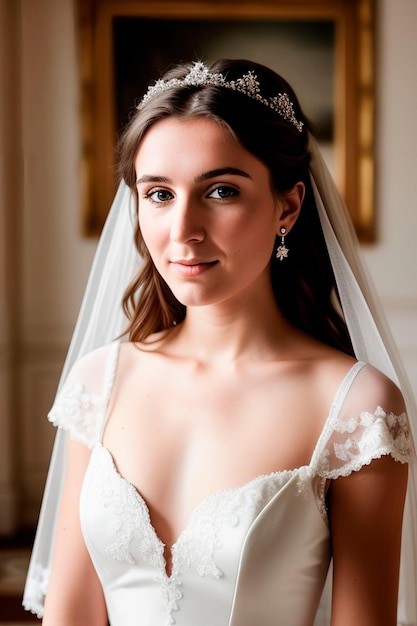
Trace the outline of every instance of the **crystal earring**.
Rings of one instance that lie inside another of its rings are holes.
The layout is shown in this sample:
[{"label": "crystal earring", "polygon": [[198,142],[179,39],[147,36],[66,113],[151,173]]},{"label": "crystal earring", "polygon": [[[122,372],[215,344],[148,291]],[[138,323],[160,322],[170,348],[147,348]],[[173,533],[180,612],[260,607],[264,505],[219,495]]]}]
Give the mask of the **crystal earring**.
[{"label": "crystal earring", "polygon": [[285,245],[285,238],[286,230],[285,226],[280,228],[281,240],[281,244],[277,248],[276,254],[276,258],[282,261],[283,259],[288,257],[289,250],[288,249]]}]

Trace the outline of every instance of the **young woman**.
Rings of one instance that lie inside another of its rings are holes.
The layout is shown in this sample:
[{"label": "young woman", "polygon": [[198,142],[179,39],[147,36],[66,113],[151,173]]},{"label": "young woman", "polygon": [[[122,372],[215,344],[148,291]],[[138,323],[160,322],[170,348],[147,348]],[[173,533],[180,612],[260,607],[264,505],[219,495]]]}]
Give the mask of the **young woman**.
[{"label": "young woman", "polygon": [[[65,477],[54,536],[52,570],[46,570],[51,554],[41,533],[35,549],[26,592],[25,605],[43,615],[44,626],[164,626],[172,623],[181,626],[310,626],[332,622],[332,626],[392,626],[396,625],[401,541],[408,464],[414,453],[403,395],[366,300],[368,293],[342,205],[324,167],[295,95],[283,78],[254,62],[225,60],[207,67],[201,63],[177,67],[147,91],[120,144],[123,184],[100,246],[69,362],[73,364],[49,416],[61,431],[53,461],[50,482],[60,471],[60,452],[65,431],[68,435]],[[137,272],[122,298],[129,328],[114,313],[118,304],[117,291],[132,278],[132,244],[126,226],[134,216]],[[317,611],[331,561],[332,565],[331,617]],[[410,625],[416,617],[413,598],[404,593],[400,618]],[[51,520],[51,505],[59,488],[49,484],[40,529]],[[407,552],[416,547],[413,520],[407,522]],[[126,341],[109,341],[124,332]]]}]

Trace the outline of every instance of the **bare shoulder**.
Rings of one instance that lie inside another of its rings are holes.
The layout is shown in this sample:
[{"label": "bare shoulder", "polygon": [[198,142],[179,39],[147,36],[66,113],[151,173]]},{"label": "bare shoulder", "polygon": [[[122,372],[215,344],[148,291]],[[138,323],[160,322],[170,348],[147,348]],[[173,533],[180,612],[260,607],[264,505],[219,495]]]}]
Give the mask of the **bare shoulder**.
[{"label": "bare shoulder", "polygon": [[171,331],[166,331],[150,336],[146,341],[140,342],[134,342],[128,341],[121,344],[118,358],[117,371],[115,379],[115,387],[120,390],[127,383],[132,382],[137,390],[145,390],[147,385],[152,384],[154,388],[158,384],[164,389],[166,382],[166,376],[173,376],[176,372],[171,370],[173,365],[178,365],[178,359],[175,352],[172,348],[172,344]]},{"label": "bare shoulder", "polygon": [[156,333],[143,342],[134,342],[130,341],[124,342],[120,346],[118,370],[121,371],[125,368],[142,368],[147,366],[148,362],[158,356],[164,355],[167,351],[167,347],[170,343],[169,336],[169,332],[165,331],[160,333]]},{"label": "bare shoulder", "polygon": [[[328,388],[337,388],[351,372],[355,370],[358,363],[356,358],[331,347],[322,344],[313,340],[310,345],[306,344],[310,368],[318,384]],[[391,406],[404,408],[404,401],[401,391],[391,378],[375,367],[368,363],[362,363],[363,367],[358,369],[352,385],[351,394],[358,397],[370,405],[379,404],[390,407]]]},{"label": "bare shoulder", "polygon": [[387,413],[392,413],[396,415],[402,414],[406,409],[404,399],[401,391],[395,383],[385,374],[370,364],[366,364],[358,373],[349,391],[349,402],[352,407],[357,407],[357,411],[365,411],[374,412],[381,407]]},{"label": "bare shoulder", "polygon": [[405,412],[405,405],[402,393],[396,384],[385,374],[370,364],[364,363],[359,364],[355,358],[332,348],[318,344],[312,343],[306,367],[306,383],[309,387],[310,395],[315,397],[319,408],[317,415],[322,419],[329,411],[339,392],[343,391],[346,395],[345,407],[351,415],[359,415],[364,412],[375,413],[380,407],[388,414],[400,415]]},{"label": "bare shoulder", "polygon": [[355,358],[329,346],[323,344],[313,339],[311,342],[306,342],[305,347],[304,358],[300,358],[301,368],[304,373],[306,379],[305,383],[309,385],[317,400],[321,402],[323,409],[330,406],[340,386],[357,362]]},{"label": "bare shoulder", "polygon": [[80,376],[96,371],[105,367],[109,359],[113,354],[115,358],[119,350],[119,342],[115,341],[104,345],[85,353],[84,355],[77,359],[71,368],[69,377]]}]

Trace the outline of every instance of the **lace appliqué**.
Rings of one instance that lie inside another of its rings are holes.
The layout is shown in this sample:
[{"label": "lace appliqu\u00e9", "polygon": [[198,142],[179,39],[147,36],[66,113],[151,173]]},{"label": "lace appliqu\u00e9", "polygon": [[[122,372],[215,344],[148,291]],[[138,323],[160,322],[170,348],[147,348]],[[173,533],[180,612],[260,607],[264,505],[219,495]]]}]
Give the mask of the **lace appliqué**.
[{"label": "lace appliqu\u00e9", "polygon": [[50,573],[49,569],[37,564],[31,571],[31,575],[27,580],[24,595],[23,606],[26,611],[30,611],[40,619],[42,618],[43,614],[44,601],[49,583]]},{"label": "lace appliqu\u00e9", "polygon": [[107,403],[107,398],[87,392],[86,387],[80,383],[69,383],[63,388],[62,392],[57,398],[48,416],[50,422],[59,427],[70,432],[72,438],[91,448],[98,442],[101,433],[102,421],[100,418],[103,416]]},{"label": "lace appliqu\u00e9", "polygon": [[[223,574],[214,559],[216,550],[222,547],[220,535],[222,529],[237,526],[242,516],[251,509],[262,507],[272,499],[279,489],[297,470],[261,476],[239,488],[215,492],[203,501],[192,513],[185,529],[171,549],[172,561],[172,575],[167,575],[164,554],[165,546],[156,533],[152,525],[147,505],[134,486],[119,474],[110,453],[106,448],[99,446],[95,452],[100,454],[97,476],[97,487],[100,491],[104,506],[111,509],[114,516],[114,524],[113,529],[116,540],[107,547],[106,552],[115,560],[135,564],[141,561],[154,567],[158,572],[155,577],[160,586],[161,593],[167,612],[167,626],[175,624],[174,614],[179,608],[178,603],[182,596],[181,587],[183,574],[193,567],[199,576],[220,579]],[[299,494],[305,493],[301,483],[311,475],[306,467],[307,474],[300,473]]]},{"label": "lace appliqu\u00e9", "polygon": [[[104,455],[102,468],[105,479],[101,480],[99,472],[97,487],[100,491],[105,508],[111,507],[115,519],[113,530],[117,539],[106,548],[106,553],[117,561],[123,561],[134,565],[139,559],[148,564],[158,568],[165,567],[163,556],[164,545],[158,538],[152,528],[148,509],[134,486],[119,475],[112,458],[106,447],[98,448]],[[112,471],[107,471],[110,463]]]},{"label": "lace appliqu\u00e9", "polygon": [[193,566],[201,577],[210,576],[214,578],[220,578],[223,574],[214,561],[215,551],[223,546],[219,536],[221,529],[228,527],[234,527],[238,525],[241,517],[248,511],[270,501],[277,491],[277,482],[281,483],[292,472],[257,477],[242,487],[215,492],[207,497],[191,514],[186,530],[182,533],[172,549],[174,569],[185,571]]},{"label": "lace appliqu\u00e9", "polygon": [[348,476],[352,471],[356,471],[373,460],[389,454],[396,460],[402,462],[409,462],[413,456],[413,447],[406,413],[397,416],[392,413],[386,413],[381,407],[377,407],[375,413],[363,412],[357,417],[351,417],[347,419],[333,418],[328,426],[333,430],[320,456],[317,469],[320,475],[328,479],[332,479],[342,476]]},{"label": "lace appliqu\u00e9", "polygon": [[313,492],[316,505],[323,520],[328,525],[328,513],[325,501],[325,491],[326,479],[316,473],[312,466],[305,466],[298,469],[297,472],[298,476],[297,481],[297,490],[298,496],[308,499]]}]

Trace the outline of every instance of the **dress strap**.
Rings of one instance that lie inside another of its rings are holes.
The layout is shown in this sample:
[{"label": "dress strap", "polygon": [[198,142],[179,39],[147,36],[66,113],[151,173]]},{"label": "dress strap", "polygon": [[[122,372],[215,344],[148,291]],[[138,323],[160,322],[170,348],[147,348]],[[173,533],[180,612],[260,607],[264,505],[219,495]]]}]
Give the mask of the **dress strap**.
[{"label": "dress strap", "polygon": [[351,368],[343,379],[337,390],[332,404],[330,409],[328,422],[338,416],[342,408],[345,401],[347,395],[357,375],[362,369],[366,364],[364,361],[357,361]]},{"label": "dress strap", "polygon": [[337,390],[330,408],[330,411],[318,440],[309,465],[315,467],[327,442],[327,441],[332,430],[332,424],[335,418],[339,415],[351,387],[356,377],[366,364],[364,361],[357,361],[350,369],[344,377]]},{"label": "dress strap", "polygon": [[104,375],[103,394],[103,410],[99,438],[100,443],[102,440],[104,430],[107,419],[109,405],[114,386],[119,360],[121,341],[116,341],[110,344],[108,358],[106,364]]}]

